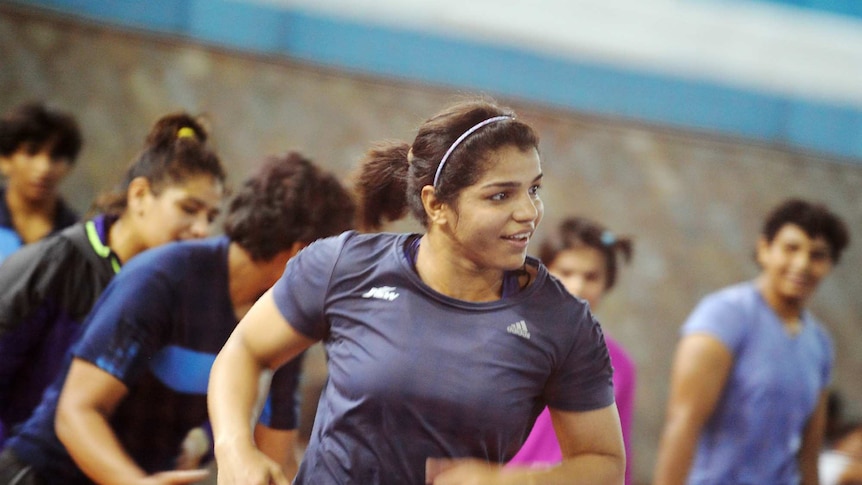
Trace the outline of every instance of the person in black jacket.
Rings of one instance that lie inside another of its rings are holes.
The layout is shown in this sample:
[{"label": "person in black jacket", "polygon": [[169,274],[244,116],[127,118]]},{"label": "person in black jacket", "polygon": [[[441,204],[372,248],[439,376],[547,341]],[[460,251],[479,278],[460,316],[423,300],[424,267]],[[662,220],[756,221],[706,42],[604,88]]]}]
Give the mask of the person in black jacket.
[{"label": "person in black jacket", "polygon": [[58,375],[64,353],[79,334],[82,321],[121,265],[142,251],[173,241],[207,236],[212,222],[219,212],[224,192],[225,171],[219,157],[206,146],[207,133],[197,120],[186,113],[166,115],[156,123],[146,140],[144,149],[128,169],[124,180],[117,190],[103,195],[96,203],[99,214],[89,220],[73,225],[57,235],[26,246],[14,253],[0,265],[0,377],[0,448],[14,426],[28,418],[38,403],[44,389]]}]

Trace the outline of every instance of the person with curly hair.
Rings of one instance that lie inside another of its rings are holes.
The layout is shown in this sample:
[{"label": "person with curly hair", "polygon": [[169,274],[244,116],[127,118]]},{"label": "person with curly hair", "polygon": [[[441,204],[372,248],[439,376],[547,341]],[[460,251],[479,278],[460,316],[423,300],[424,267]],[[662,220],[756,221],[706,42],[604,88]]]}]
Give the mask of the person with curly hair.
[{"label": "person with curly hair", "polygon": [[833,343],[826,329],[807,308],[808,301],[839,260],[850,239],[845,222],[822,204],[794,198],[782,202],[766,216],[756,247],[756,260],[762,269],[755,279],[729,286],[703,298],[684,323],[672,366],[670,394],[654,479],[655,485],[818,484],[818,456],[822,448],[828,405],[828,393],[834,359]]},{"label": "person with curly hair", "polygon": [[[107,287],[85,322],[85,331],[69,352],[64,371],[46,392],[36,412],[9,441],[6,469],[0,466],[0,477],[20,473],[35,483],[100,484],[189,483],[204,478],[207,470],[179,470],[175,460],[185,435],[207,421],[206,392],[210,364],[245,311],[280,277],[288,260],[313,241],[351,228],[353,221],[353,199],[337,179],[297,153],[270,159],[244,184],[229,205],[222,236],[167,245],[141,254],[128,263]],[[255,440],[278,462],[284,474],[289,476],[296,467],[292,446],[296,425],[294,392],[299,376],[300,360],[273,375],[270,397],[261,414]]]}]

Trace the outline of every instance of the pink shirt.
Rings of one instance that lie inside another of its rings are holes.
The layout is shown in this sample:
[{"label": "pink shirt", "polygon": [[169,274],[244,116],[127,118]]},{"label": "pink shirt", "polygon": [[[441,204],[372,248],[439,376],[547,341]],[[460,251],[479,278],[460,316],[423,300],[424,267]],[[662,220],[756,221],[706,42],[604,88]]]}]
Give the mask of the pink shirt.
[{"label": "pink shirt", "polygon": [[[619,412],[627,460],[625,479],[627,485],[631,484],[632,455],[631,450],[631,431],[633,414],[636,377],[636,368],[634,362],[619,343],[605,335],[605,339],[614,369],[613,379],[615,399]],[[546,407],[538,417],[530,434],[521,449],[509,463],[509,465],[520,465],[543,466],[557,464],[563,459],[550,416],[549,411]]]}]

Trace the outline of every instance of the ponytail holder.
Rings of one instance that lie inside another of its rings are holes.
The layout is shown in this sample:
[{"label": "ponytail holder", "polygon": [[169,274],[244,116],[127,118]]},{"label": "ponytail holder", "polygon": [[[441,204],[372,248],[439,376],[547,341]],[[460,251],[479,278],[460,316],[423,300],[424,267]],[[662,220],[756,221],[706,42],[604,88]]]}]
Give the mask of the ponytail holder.
[{"label": "ponytail holder", "polygon": [[606,230],[602,232],[600,239],[603,245],[608,246],[613,245],[616,241],[616,236],[610,231]]},{"label": "ponytail holder", "polygon": [[178,130],[177,135],[176,135],[178,139],[185,138],[193,138],[193,139],[197,138],[196,133],[192,128],[188,127],[183,127]]}]

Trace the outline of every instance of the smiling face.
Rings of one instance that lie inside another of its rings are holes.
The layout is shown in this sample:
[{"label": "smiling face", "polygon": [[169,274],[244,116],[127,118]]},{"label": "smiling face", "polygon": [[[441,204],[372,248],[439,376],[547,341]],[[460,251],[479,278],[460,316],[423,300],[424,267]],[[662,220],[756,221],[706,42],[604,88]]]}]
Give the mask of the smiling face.
[{"label": "smiling face", "polygon": [[597,308],[605,292],[607,285],[607,266],[604,253],[595,248],[585,245],[562,250],[548,266],[549,272],[559,279],[568,292],[587,301],[592,309]]},{"label": "smiling face", "polygon": [[52,158],[50,145],[44,147],[33,154],[29,145],[24,145],[7,157],[0,157],[0,168],[7,179],[7,190],[15,193],[21,200],[34,204],[49,202],[57,197],[60,182],[68,175],[72,167],[71,161],[65,158]]},{"label": "smiling face", "polygon": [[831,271],[833,264],[829,245],[823,237],[812,238],[796,224],[785,224],[775,235],[771,242],[761,237],[757,250],[757,259],[763,270],[761,276],[761,286],[768,301],[776,301],[800,307],[813,294],[821,280]]},{"label": "smiling face", "polygon": [[136,225],[139,229],[145,247],[152,248],[168,242],[207,237],[212,223],[218,215],[224,190],[222,184],[209,174],[192,176],[178,184],[167,185],[156,194],[147,188],[136,203],[132,212],[136,218]]},{"label": "smiling face", "polygon": [[445,206],[445,229],[455,247],[455,252],[463,257],[467,264],[477,269],[514,270],[523,266],[530,240],[543,215],[544,208],[539,194],[542,178],[541,165],[538,153],[535,149],[523,151],[509,144],[489,154],[485,172],[477,182],[462,191],[453,207]]}]

